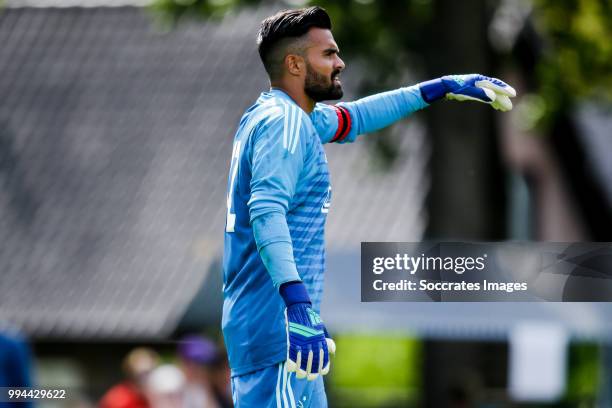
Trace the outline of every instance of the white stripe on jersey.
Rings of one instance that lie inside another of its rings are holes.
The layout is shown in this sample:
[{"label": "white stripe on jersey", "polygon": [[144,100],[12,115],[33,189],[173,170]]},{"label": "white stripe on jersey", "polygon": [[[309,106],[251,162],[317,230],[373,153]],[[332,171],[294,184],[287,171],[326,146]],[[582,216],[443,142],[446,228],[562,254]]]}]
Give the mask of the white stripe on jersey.
[{"label": "white stripe on jersey", "polygon": [[289,373],[288,378],[288,393],[291,404],[291,408],[296,408],[296,405],[294,397],[293,392],[291,385],[291,374],[293,373]]},{"label": "white stripe on jersey", "polygon": [[287,383],[287,371],[285,368],[285,363],[282,363],[283,378],[282,385],[282,394],[284,405],[285,407],[289,407],[289,402],[288,404],[287,396],[285,391]]},{"label": "white stripe on jersey", "polygon": [[287,141],[288,131],[289,112],[290,110],[288,104],[284,104],[284,120],[283,141],[283,147],[287,149],[287,145],[288,139]]},{"label": "white stripe on jersey", "polygon": [[284,106],[284,116],[283,143],[283,147],[293,154],[295,152],[299,139],[301,127],[301,116],[300,107],[282,100],[281,102]]},{"label": "white stripe on jersey", "polygon": [[280,393],[280,381],[282,368],[283,364],[279,362],[277,379],[276,390],[276,404],[277,408],[282,408],[281,406]]},{"label": "white stripe on jersey", "polygon": [[299,108],[295,108],[298,110],[297,113],[297,120],[295,134],[294,141],[290,151],[293,155],[297,146],[297,144],[299,140],[301,127],[301,112],[298,111],[302,110]]},{"label": "white stripe on jersey", "polygon": [[291,113],[290,128],[290,134],[289,141],[287,146],[287,150],[290,151],[293,141],[296,137],[295,130],[295,128],[299,113],[294,105],[291,105],[292,115]]}]

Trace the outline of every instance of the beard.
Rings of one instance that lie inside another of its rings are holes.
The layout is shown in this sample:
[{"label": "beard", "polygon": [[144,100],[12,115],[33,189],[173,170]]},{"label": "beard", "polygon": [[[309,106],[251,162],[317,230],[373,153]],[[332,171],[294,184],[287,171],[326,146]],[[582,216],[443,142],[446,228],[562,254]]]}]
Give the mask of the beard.
[{"label": "beard", "polygon": [[309,97],[316,102],[328,100],[336,100],[342,98],[343,94],[343,90],[341,84],[335,84],[333,78],[339,74],[341,70],[334,70],[329,78],[317,72],[307,63],[307,69],[304,90]]}]

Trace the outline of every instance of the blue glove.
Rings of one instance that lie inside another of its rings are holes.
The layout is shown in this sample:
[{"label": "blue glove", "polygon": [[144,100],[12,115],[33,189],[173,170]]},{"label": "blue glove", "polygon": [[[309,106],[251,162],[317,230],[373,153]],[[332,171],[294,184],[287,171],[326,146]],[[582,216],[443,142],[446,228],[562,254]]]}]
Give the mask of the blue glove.
[{"label": "blue glove", "polygon": [[509,85],[498,79],[485,76],[478,74],[470,74],[466,75],[451,75],[445,76],[419,84],[423,99],[428,103],[444,98],[451,100],[466,101],[466,100],[477,101],[489,104],[497,110],[504,111],[508,111],[512,109],[512,104],[510,97],[516,97],[516,91]]},{"label": "blue glove", "polygon": [[335,353],[335,344],[329,336],[325,327],[319,316],[311,307],[311,302],[304,285],[300,280],[281,284],[279,291],[286,305],[286,315],[288,346],[287,372],[296,372],[296,378],[300,379],[305,378],[310,381],[315,379],[320,375],[326,375],[329,371],[330,366],[329,353]]}]

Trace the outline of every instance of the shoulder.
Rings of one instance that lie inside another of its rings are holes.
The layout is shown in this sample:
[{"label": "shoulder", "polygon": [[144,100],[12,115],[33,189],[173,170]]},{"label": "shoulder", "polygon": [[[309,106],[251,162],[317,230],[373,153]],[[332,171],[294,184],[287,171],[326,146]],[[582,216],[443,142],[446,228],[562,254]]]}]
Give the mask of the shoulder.
[{"label": "shoulder", "polygon": [[337,126],[338,116],[338,108],[335,106],[328,105],[324,103],[316,103],[314,110],[310,114],[310,118],[317,128],[328,128]]},{"label": "shoulder", "polygon": [[308,126],[311,121],[308,115],[297,105],[281,98],[273,98],[261,105],[262,118],[265,124],[273,125],[279,125],[284,127],[289,126],[305,125]]},{"label": "shoulder", "polygon": [[317,132],[322,142],[325,143],[343,141],[351,130],[351,125],[352,121],[350,113],[346,108],[340,105],[328,105],[324,103],[317,103],[310,117]]},{"label": "shoulder", "polygon": [[258,126],[254,141],[273,138],[283,145],[283,147],[293,153],[296,151],[299,142],[303,142],[309,139],[306,136],[313,132],[313,126],[310,117],[299,107],[293,103],[277,98],[266,102],[261,106],[257,116]]},{"label": "shoulder", "polygon": [[9,356],[15,357],[13,353],[27,348],[27,344],[22,336],[16,333],[6,334],[0,333],[0,349],[10,350],[10,353],[6,353]]}]

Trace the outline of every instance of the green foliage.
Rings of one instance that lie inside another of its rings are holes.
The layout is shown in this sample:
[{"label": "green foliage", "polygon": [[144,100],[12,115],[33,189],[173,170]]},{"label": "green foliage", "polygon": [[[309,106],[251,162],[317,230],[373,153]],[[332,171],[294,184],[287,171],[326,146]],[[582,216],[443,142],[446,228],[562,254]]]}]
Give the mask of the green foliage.
[{"label": "green foliage", "polygon": [[590,406],[584,404],[592,403],[596,400],[599,388],[601,383],[600,350],[596,344],[579,343],[571,345],[569,355],[569,374],[566,401],[575,404],[581,403],[585,406]]},{"label": "green foliage", "polygon": [[593,98],[608,102],[612,101],[612,26],[612,2],[607,0],[535,0],[534,19],[544,37],[544,57],[537,67],[539,87],[538,94],[546,103],[542,119],[545,124],[549,123],[557,113],[567,111],[573,107],[577,101],[587,98]]},{"label": "green foliage", "polygon": [[156,0],[151,4],[151,9],[163,18],[170,20],[170,22],[175,23],[187,17],[202,18],[221,18],[233,9],[244,6],[256,5],[263,2],[259,0]]},{"label": "green foliage", "polygon": [[330,397],[336,402],[332,406],[358,406],[362,407],[399,406],[404,406],[408,403],[416,401],[418,397],[418,391],[421,387],[420,379],[422,351],[422,342],[402,335],[383,334],[379,336],[352,334],[334,336],[339,351],[336,357],[332,358],[332,368],[329,375],[333,386],[330,390],[335,394]]}]

